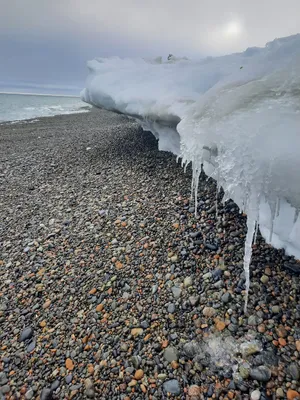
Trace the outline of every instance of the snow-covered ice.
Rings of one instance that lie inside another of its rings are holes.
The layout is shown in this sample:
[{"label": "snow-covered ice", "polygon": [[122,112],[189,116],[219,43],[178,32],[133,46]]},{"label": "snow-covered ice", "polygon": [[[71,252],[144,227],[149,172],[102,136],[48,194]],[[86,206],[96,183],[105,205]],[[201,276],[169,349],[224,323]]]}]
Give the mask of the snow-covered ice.
[{"label": "snow-covered ice", "polygon": [[252,245],[257,223],[266,241],[278,248],[284,248],[286,252],[300,258],[300,40],[299,34],[270,42],[263,48],[249,48],[244,52],[216,58],[211,57],[197,62],[173,57],[165,62],[160,58],[154,60],[110,58],[93,60],[88,63],[89,73],[86,86],[81,95],[85,102],[129,115],[140,120],[143,128],[151,131],[159,140],[159,149],[170,151],[181,157],[184,164],[192,161],[195,191],[202,163],[206,173],[215,178],[225,191],[225,199],[232,198],[247,215],[248,234],[246,239],[244,265],[248,284]]}]

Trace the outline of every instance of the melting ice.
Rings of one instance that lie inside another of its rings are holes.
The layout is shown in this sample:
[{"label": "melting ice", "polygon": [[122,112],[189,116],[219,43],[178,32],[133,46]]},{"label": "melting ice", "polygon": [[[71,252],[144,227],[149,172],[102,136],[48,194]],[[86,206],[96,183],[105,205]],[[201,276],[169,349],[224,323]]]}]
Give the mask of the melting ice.
[{"label": "melting ice", "polygon": [[247,215],[247,235],[245,244],[244,267],[246,274],[247,294],[249,287],[249,270],[253,242],[258,225],[267,242],[278,248],[284,248],[287,253],[300,258],[300,220],[299,216],[300,202],[300,34],[272,41],[263,48],[249,48],[244,52],[216,58],[208,58],[198,62],[172,57],[164,63],[161,58],[155,60],[110,58],[93,60],[88,63],[89,73],[86,86],[82,93],[82,99],[87,103],[133,116],[140,121],[144,129],[150,130],[159,140],[159,149],[170,151],[182,158],[183,164],[192,163],[194,187],[197,193],[198,181],[202,163],[206,173],[216,179],[219,187],[223,187],[226,198],[232,198]]}]

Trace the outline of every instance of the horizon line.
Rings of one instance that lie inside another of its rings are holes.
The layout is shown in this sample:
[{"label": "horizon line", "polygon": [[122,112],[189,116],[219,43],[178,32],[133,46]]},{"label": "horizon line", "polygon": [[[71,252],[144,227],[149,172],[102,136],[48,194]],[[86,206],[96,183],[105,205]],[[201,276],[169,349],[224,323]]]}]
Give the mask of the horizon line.
[{"label": "horizon line", "polygon": [[67,97],[76,98],[80,98],[80,95],[57,94],[49,93],[36,93],[20,92],[16,92],[0,91],[0,94],[6,94],[10,95],[12,94],[19,95],[44,96],[61,97]]}]

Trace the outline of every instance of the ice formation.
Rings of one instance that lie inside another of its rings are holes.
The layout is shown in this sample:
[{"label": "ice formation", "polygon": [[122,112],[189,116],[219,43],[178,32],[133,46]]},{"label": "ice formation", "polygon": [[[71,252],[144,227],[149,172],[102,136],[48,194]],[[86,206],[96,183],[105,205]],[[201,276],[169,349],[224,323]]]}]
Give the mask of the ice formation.
[{"label": "ice formation", "polygon": [[249,48],[244,52],[216,58],[208,58],[198,62],[172,57],[164,63],[161,58],[155,60],[110,58],[106,59],[96,59],[88,63],[89,73],[86,86],[82,93],[82,98],[85,102],[129,115],[140,120],[143,128],[151,131],[159,140],[159,149],[170,151],[181,157],[184,164],[192,162],[194,187],[196,191],[202,162],[207,174],[215,178],[225,191],[225,197],[233,199],[247,216],[248,231],[245,246],[244,264],[247,290],[249,286],[249,269],[253,241],[258,223],[265,240],[278,248],[284,248],[287,253],[300,258],[300,220],[299,216],[300,202],[300,34],[271,41],[263,48]]}]

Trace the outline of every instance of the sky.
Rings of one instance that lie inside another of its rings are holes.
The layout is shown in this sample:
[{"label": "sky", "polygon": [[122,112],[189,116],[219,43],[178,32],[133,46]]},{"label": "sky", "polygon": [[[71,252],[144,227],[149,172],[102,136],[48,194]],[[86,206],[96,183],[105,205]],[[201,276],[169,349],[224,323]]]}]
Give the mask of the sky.
[{"label": "sky", "polygon": [[300,0],[108,0],[0,0],[0,91],[11,91],[78,94],[83,87],[87,73],[86,61],[98,57],[155,57],[161,55],[165,57],[170,53],[197,59],[207,56],[221,55],[244,50],[248,47],[265,45],[268,41],[300,32]]}]

